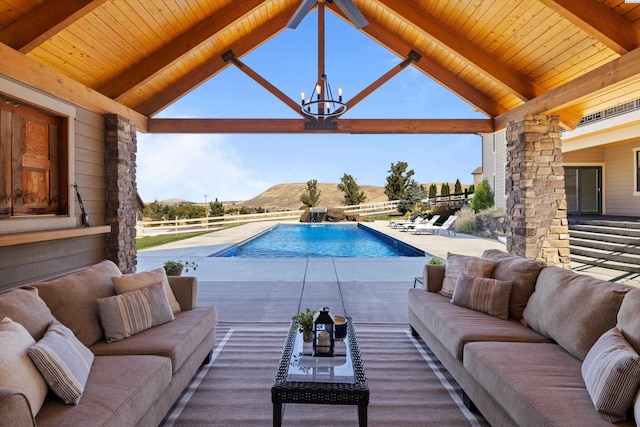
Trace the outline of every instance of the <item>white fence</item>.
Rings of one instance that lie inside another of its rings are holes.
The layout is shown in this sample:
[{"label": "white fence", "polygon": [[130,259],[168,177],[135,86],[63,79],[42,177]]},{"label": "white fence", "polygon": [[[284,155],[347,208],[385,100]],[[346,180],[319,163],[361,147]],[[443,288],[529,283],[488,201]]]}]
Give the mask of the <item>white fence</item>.
[{"label": "white fence", "polygon": [[[138,221],[136,224],[136,238],[143,237],[184,233],[192,233],[206,231],[211,231],[233,225],[259,221],[294,220],[299,220],[303,210],[298,210],[294,211],[287,211],[255,214],[229,215],[190,219],[179,219],[164,221]],[[387,202],[373,203],[349,206],[341,206],[340,209],[344,209],[345,214],[357,214],[361,216],[373,215],[391,213],[397,212],[396,208],[398,201],[391,201]]]}]

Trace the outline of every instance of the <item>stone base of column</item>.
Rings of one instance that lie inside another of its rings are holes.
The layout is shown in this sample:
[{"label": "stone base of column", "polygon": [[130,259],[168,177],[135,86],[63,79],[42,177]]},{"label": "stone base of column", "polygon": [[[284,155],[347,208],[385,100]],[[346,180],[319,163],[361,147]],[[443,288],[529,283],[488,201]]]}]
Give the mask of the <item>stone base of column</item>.
[{"label": "stone base of column", "polygon": [[570,269],[569,237],[565,188],[564,169],[562,165],[561,134],[558,116],[530,115],[520,122],[510,123],[507,128],[507,176],[506,180],[507,198],[507,220],[510,226],[507,235],[507,251],[514,254],[544,261],[550,264]]},{"label": "stone base of column", "polygon": [[115,262],[123,273],[132,273],[136,271],[137,255],[135,242],[136,232],[137,195],[136,178],[136,159],[137,145],[135,124],[126,118],[113,114],[105,115],[105,140],[106,148],[105,152],[106,194],[106,211],[105,220],[112,228],[111,233],[107,235],[106,246],[107,258]]}]

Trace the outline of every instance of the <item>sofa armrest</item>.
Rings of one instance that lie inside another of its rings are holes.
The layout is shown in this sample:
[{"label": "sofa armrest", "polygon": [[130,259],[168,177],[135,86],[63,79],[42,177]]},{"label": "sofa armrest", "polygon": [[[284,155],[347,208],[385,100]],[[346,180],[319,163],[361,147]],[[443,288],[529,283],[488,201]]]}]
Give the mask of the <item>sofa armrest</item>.
[{"label": "sofa armrest", "polygon": [[36,425],[35,421],[32,416],[30,406],[26,397],[24,394],[14,389],[0,388],[0,425],[5,426],[4,422],[7,421],[6,425],[25,426],[30,426],[35,427]]},{"label": "sofa armrest", "polygon": [[169,283],[182,311],[191,310],[197,306],[197,294],[198,282],[196,277],[184,276],[168,276]]},{"label": "sofa armrest", "polygon": [[445,272],[445,265],[438,265],[426,264],[424,268],[423,275],[423,288],[429,292],[435,293],[439,292],[442,286],[443,281]]}]

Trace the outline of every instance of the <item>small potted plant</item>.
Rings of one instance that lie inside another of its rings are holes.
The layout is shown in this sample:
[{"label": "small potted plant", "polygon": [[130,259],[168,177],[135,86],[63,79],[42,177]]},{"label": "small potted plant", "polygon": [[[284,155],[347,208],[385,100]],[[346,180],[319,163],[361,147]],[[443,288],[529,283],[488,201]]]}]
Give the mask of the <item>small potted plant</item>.
[{"label": "small potted plant", "polygon": [[167,260],[164,264],[164,268],[167,276],[180,276],[184,270],[185,272],[189,272],[189,269],[197,270],[197,263],[192,261],[172,260]]},{"label": "small potted plant", "polygon": [[312,339],[313,323],[313,318],[317,311],[311,309],[307,307],[305,311],[293,316],[291,320],[296,320],[298,324],[298,329],[303,335],[303,340],[306,342],[310,342]]}]

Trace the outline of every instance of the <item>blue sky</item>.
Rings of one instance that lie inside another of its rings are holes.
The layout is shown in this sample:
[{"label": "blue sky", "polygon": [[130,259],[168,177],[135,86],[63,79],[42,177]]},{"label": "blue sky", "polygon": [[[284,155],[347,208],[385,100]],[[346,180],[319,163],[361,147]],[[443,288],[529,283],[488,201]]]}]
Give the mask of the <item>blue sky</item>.
[{"label": "blue sky", "polygon": [[[460,180],[463,184],[472,183],[471,172],[481,164],[481,141],[478,135],[429,135],[267,134],[148,134],[138,133],[138,191],[145,202],[175,198],[201,202],[217,198],[222,201],[250,199],[276,184],[303,182],[314,179],[324,183],[338,183],[345,172],[352,175],[360,185],[385,185],[390,164],[405,160],[415,172],[414,178],[422,183]],[[300,118],[297,114],[235,67],[230,66],[160,113],[157,117],[240,118]],[[410,65],[379,89],[345,114],[343,118],[485,118],[468,104]],[[326,15],[326,73],[334,92],[342,86],[345,102],[403,60],[328,11]],[[310,93],[315,83],[317,68],[317,16],[315,12],[303,20],[296,30],[285,30],[241,60],[298,103],[301,91]]]}]

